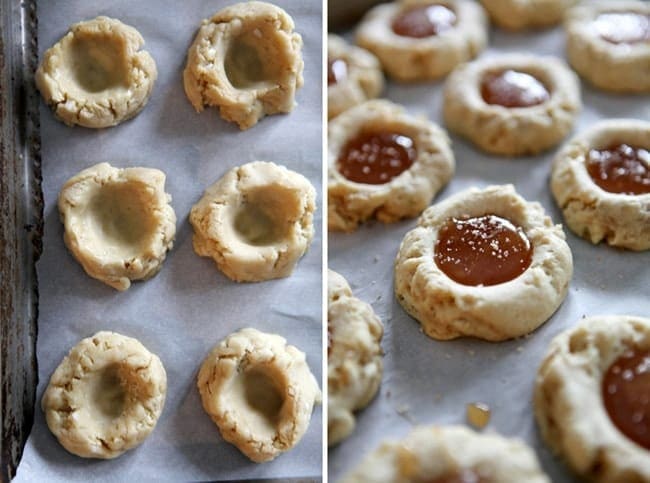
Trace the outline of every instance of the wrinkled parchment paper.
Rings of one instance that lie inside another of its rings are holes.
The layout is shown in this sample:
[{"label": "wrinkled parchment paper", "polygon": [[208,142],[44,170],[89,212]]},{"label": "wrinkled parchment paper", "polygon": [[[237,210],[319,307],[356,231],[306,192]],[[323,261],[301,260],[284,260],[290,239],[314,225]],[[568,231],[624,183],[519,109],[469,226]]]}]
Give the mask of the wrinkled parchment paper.
[{"label": "wrinkled parchment paper", "polygon": [[[634,253],[611,248],[605,245],[594,246],[565,229],[574,260],[574,275],[567,298],[552,318],[530,336],[509,342],[491,343],[466,339],[439,343],[421,333],[419,324],[402,309],[393,294],[393,262],[403,236],[417,224],[415,219],[391,225],[369,223],[352,234],[329,234],[329,266],[347,278],[356,296],[370,303],[385,325],[383,343],[385,368],[380,392],[368,408],[358,413],[357,428],[349,439],[329,451],[329,476],[334,482],[357,464],[361,456],[374,449],[383,439],[401,439],[417,424],[465,424],[465,405],[477,401],[487,403],[493,412],[491,422],[485,430],[522,438],[535,448],[544,468],[555,483],[573,481],[566,467],[547,450],[535,427],[531,398],[534,377],[549,342],[556,334],[574,325],[581,317],[600,314],[630,314],[650,317],[648,286],[650,282],[650,252]],[[459,137],[451,136],[457,164],[455,176],[434,202],[472,186],[512,183],[524,198],[541,202],[555,223],[562,223],[561,213],[553,201],[548,185],[551,162],[555,149],[542,156],[508,159],[484,154]],[[616,96],[596,91],[583,83],[583,110],[578,119],[575,133],[601,119],[619,116],[650,120],[650,99],[646,96]],[[560,28],[542,32],[511,34],[492,29],[490,47],[483,55],[488,56],[501,52],[525,52],[564,57],[564,35]],[[407,107],[411,113],[424,115],[442,125],[442,82],[406,86],[390,84],[384,96]]]},{"label": "wrinkled parchment paper", "polygon": [[[38,6],[40,54],[65,34],[71,23],[101,15],[113,16],[140,30],[160,73],[147,107],[134,119],[104,131],[68,127],[56,120],[47,106],[41,103],[41,124],[45,229],[43,254],[37,265],[40,297],[38,348],[39,382],[35,420],[15,481],[183,481],[320,476],[321,472],[322,408],[315,409],[308,431],[296,448],[269,463],[253,464],[233,446],[225,442],[201,406],[195,380],[198,368],[212,346],[231,332],[247,326],[282,335],[307,354],[307,362],[317,378],[321,380],[321,251],[322,214],[321,195],[321,1],[277,0],[293,18],[304,41],[305,85],[297,94],[298,105],[291,114],[267,117],[250,130],[242,132],[233,124],[223,121],[214,108],[197,115],[184,95],[182,77],[186,53],[202,20],[233,2],[192,0],[135,2],[120,0],[100,2],[68,1],[41,1]],[[161,358],[168,375],[168,390],[165,408],[154,432],[140,447],[112,461],[86,460],[67,453],[47,429],[39,403],[51,373],[74,344],[100,330],[111,330],[136,338]],[[201,197],[204,190],[233,166],[256,160],[265,160],[283,164],[309,178],[319,192],[315,241],[290,278],[259,283],[237,284],[220,273],[211,259],[197,257],[192,248],[192,230],[187,218],[191,207]],[[167,174],[166,190],[171,194],[178,221],[175,245],[158,276],[146,282],[133,284],[127,292],[119,292],[87,276],[65,248],[55,200],[63,183],[80,170],[104,160],[118,167],[141,166],[160,168]]]}]

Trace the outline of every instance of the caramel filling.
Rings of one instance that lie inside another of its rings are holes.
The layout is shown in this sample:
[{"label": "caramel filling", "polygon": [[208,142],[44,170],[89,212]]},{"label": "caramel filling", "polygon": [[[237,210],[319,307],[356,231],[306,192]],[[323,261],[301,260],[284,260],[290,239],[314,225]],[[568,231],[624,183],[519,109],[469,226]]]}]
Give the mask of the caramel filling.
[{"label": "caramel filling", "polygon": [[385,184],[409,168],[416,159],[417,152],[412,138],[404,135],[389,131],[373,131],[371,132],[362,132],[348,141],[343,148],[337,161],[337,169],[344,177],[353,182],[368,184]]},{"label": "caramel filling", "polygon": [[336,84],[342,80],[347,77],[348,69],[347,63],[341,59],[328,59],[328,86]]},{"label": "caramel filling", "polygon": [[550,99],[550,94],[544,85],[532,75],[525,73],[512,70],[508,70],[498,73],[488,73],[483,79],[481,86],[481,93],[485,102],[492,105],[499,105],[510,108],[519,107],[528,107],[538,105]]},{"label": "caramel filling", "polygon": [[431,5],[414,8],[404,11],[395,18],[392,23],[392,29],[394,33],[400,36],[416,38],[423,38],[433,36],[454,28],[457,18],[454,11],[443,5]]},{"label": "caramel filling", "polygon": [[650,151],[642,148],[636,148],[626,144],[620,144],[601,150],[591,149],[586,158],[587,171],[595,183],[604,190],[613,193],[635,195],[650,193]]},{"label": "caramel filling", "polygon": [[625,436],[646,449],[650,450],[650,350],[637,350],[633,349],[627,351],[612,364],[604,375],[602,385],[602,395],[605,407],[613,423]]},{"label": "caramel filling", "polygon": [[434,252],[435,262],[440,269],[453,280],[461,284],[475,286],[481,285],[490,286],[510,281],[522,274],[531,265],[533,248],[523,230],[508,220],[495,215],[486,215],[477,217],[450,218],[440,229]]},{"label": "caramel filling", "polygon": [[487,483],[490,481],[471,469],[463,469],[457,472],[444,476],[422,481],[422,483]]},{"label": "caramel filling", "polygon": [[604,13],[598,16],[594,21],[595,28],[602,39],[614,44],[633,44],[650,41],[650,15],[646,15],[628,12],[622,13]]}]

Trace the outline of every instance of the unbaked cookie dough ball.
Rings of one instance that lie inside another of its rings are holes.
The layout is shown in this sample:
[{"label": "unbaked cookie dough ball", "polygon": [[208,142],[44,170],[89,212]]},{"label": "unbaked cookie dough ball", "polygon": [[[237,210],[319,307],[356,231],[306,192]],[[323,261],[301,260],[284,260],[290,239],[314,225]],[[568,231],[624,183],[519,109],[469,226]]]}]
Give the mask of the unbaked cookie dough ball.
[{"label": "unbaked cookie dough ball", "polygon": [[344,111],[367,100],[378,97],[383,87],[384,80],[379,61],[373,54],[366,50],[349,44],[342,38],[333,34],[328,34],[328,86],[327,90],[328,100],[328,118],[332,118]]},{"label": "unbaked cookie dough ball", "polygon": [[294,447],[300,440],[308,428],[314,405],[321,402],[322,396],[317,382],[306,363],[305,354],[278,335],[264,333],[251,328],[246,328],[232,334],[218,344],[205,359],[199,372],[197,384],[204,408],[218,427],[223,438],[234,445],[251,460],[257,462],[269,461]]},{"label": "unbaked cookie dough ball", "polygon": [[351,289],[346,280],[338,273],[328,269],[328,445],[337,444],[351,434],[355,426],[354,412],[367,406],[376,394],[380,384],[383,370],[382,353],[380,345],[384,327],[370,305],[353,296]]},{"label": "unbaked cookie dough ball", "polygon": [[171,196],[165,192],[165,175],[161,170],[139,167],[122,169],[113,167],[107,163],[102,163],[86,169],[71,178],[63,185],[58,198],[58,207],[64,227],[64,242],[74,257],[83,267],[87,274],[120,291],[128,289],[132,281],[150,279],[161,269],[167,253],[173,246],[176,228],[176,215],[170,204]]},{"label": "unbaked cookie dough ball", "polygon": [[488,153],[512,156],[536,154],[557,145],[570,131],[581,107],[579,78],[560,60],[552,57],[543,57],[527,54],[502,54],[497,56],[485,57],[458,67],[445,82],[443,112],[446,125],[451,130],[463,136]]},{"label": "unbaked cookie dough ball", "polygon": [[539,369],[535,383],[534,398],[535,415],[543,438],[553,451],[561,455],[575,472],[587,481],[606,483],[650,482],[650,318],[622,315],[585,317],[577,325],[554,338]]},{"label": "unbaked cookie dough ball", "polygon": [[459,64],[475,57],[485,48],[487,41],[487,18],[481,6],[477,2],[466,0],[402,0],[376,6],[368,12],[362,20],[356,32],[356,43],[375,54],[379,59],[385,72],[397,81],[408,82],[434,80],[445,76]]},{"label": "unbaked cookie dough ball", "polygon": [[394,482],[471,483],[495,482],[502,483],[550,483],[550,479],[544,474],[533,450],[520,440],[506,438],[496,434],[480,434],[461,426],[421,426],[416,428],[401,441],[385,441],[374,451],[362,459],[361,463],[348,475],[342,479],[340,483],[390,483]]},{"label": "unbaked cookie dough ball", "polygon": [[511,30],[519,30],[550,27],[561,22],[567,10],[580,0],[479,0],[488,13],[492,21],[500,27]]},{"label": "unbaked cookie dough ball", "polygon": [[330,121],[328,128],[328,228],[334,231],[353,231],[364,221],[375,218],[384,223],[396,222],[401,219],[416,216],[427,207],[435,195],[452,177],[455,167],[455,161],[446,132],[425,118],[408,114],[403,107],[384,100],[373,100],[352,108]]},{"label": "unbaked cookie dough ball", "polygon": [[42,399],[42,406],[48,427],[66,450],[81,457],[111,459],[142,443],[153,430],[164,407],[167,385],[166,372],[159,358],[147,350],[138,340],[116,333],[103,331],[81,341],[73,347],[52,375]]},{"label": "unbaked cookie dough ball", "polygon": [[185,94],[198,113],[206,106],[219,106],[221,118],[237,123],[241,130],[250,128],[266,115],[291,112],[295,105],[295,93],[303,84],[302,37],[294,31],[294,21],[283,9],[266,2],[253,1],[234,4],[220,11],[211,18],[204,20],[193,43],[187,52],[187,62],[183,75]]},{"label": "unbaked cookie dough ball", "polygon": [[402,307],[422,325],[424,333],[435,339],[446,340],[464,336],[470,336],[491,341],[500,341],[522,336],[531,332],[548,320],[565,298],[573,271],[572,256],[560,224],[554,225],[539,203],[526,201],[516,193],[512,184],[463,191],[425,210],[418,222],[418,226],[405,235],[395,261],[395,294]]},{"label": "unbaked cookie dough ball", "polygon": [[157,76],[156,64],[148,52],[143,50],[144,40],[136,29],[112,18],[101,16],[92,20],[80,22],[71,26],[67,34],[45,53],[35,76],[36,84],[47,104],[51,106],[56,116],[67,125],[79,125],[91,128],[102,128],[116,125],[137,115],[147,103]]},{"label": "unbaked cookie dough ball", "polygon": [[645,1],[611,0],[603,1],[583,2],[568,12],[565,24],[567,36],[567,56],[570,64],[583,78],[598,88],[610,91],[624,93],[650,93],[650,3]]},{"label": "unbaked cookie dough ball", "polygon": [[316,190],[305,177],[284,167],[268,162],[256,161],[231,169],[219,180],[207,189],[201,199],[191,208],[190,221],[194,229],[193,243],[195,252],[200,256],[213,258],[218,267],[226,276],[238,282],[254,282],[290,276],[298,261],[308,249],[314,236],[313,217],[315,209]]},{"label": "unbaked cookie dough ball", "polygon": [[650,122],[630,119],[612,119],[597,123],[584,132],[579,134],[560,150],[554,160],[551,176],[551,190],[569,228],[578,235],[596,244],[604,240],[610,245],[633,250],[650,250]]}]

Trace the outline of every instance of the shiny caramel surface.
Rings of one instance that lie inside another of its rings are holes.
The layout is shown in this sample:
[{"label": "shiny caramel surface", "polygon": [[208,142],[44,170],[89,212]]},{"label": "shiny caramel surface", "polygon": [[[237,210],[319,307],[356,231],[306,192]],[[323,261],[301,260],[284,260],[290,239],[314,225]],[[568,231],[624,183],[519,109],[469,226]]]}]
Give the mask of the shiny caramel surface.
[{"label": "shiny caramel surface", "polygon": [[627,351],[612,364],[604,375],[602,385],[602,395],[605,407],[614,425],[627,437],[644,448],[650,450],[650,350],[642,350],[632,349]]},{"label": "shiny caramel surface", "polygon": [[485,102],[492,105],[499,105],[510,108],[519,107],[529,107],[538,105],[550,99],[550,94],[544,85],[532,75],[514,70],[507,70],[497,73],[489,73],[484,76],[481,86],[481,94]]},{"label": "shiny caramel surface", "polygon": [[588,152],[586,160],[587,171],[592,179],[599,187],[608,192],[621,194],[636,195],[650,193],[650,150],[635,147],[625,144],[619,144],[602,150],[592,149]]},{"label": "shiny caramel surface", "polygon": [[453,280],[461,284],[475,286],[481,285],[490,286],[510,281],[522,274],[531,265],[533,248],[524,231],[508,220],[495,215],[490,214],[485,216],[475,217],[450,218],[440,230],[434,252],[435,262],[442,271]]},{"label": "shiny caramel surface", "polygon": [[437,35],[445,31],[452,29],[456,23],[457,19],[455,12],[444,5],[430,5],[409,9],[399,14],[392,22],[392,29],[395,34],[406,37],[417,38],[424,38]]},{"label": "shiny caramel surface", "polygon": [[348,141],[341,151],[337,161],[337,169],[344,177],[353,182],[367,184],[385,184],[409,168],[415,160],[417,153],[413,139],[405,135],[389,131],[366,131],[360,133]]}]

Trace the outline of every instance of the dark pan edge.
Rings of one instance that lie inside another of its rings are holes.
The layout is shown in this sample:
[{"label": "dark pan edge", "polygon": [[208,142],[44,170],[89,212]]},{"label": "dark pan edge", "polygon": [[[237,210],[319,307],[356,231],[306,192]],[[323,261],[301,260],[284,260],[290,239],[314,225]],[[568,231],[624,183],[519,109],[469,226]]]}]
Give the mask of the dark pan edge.
[{"label": "dark pan edge", "polygon": [[34,0],[21,1],[0,0],[0,111],[0,348],[0,406],[2,414],[2,432],[0,440],[0,479],[8,482],[14,475],[33,422],[37,381],[36,342],[37,335],[38,291],[35,264],[42,252],[43,212],[43,196],[41,188],[41,171],[38,96],[33,79],[38,57],[36,4]]}]

